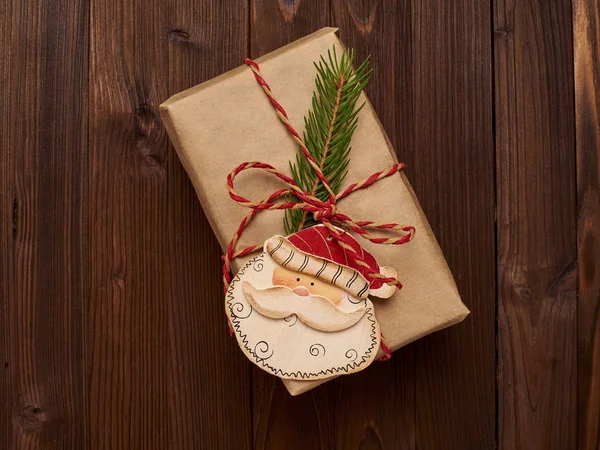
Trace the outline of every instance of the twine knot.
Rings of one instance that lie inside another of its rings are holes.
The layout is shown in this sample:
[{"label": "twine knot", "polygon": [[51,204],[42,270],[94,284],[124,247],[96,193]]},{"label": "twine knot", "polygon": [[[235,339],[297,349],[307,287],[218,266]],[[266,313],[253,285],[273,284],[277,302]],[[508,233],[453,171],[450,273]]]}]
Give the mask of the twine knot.
[{"label": "twine knot", "polygon": [[320,206],[317,210],[313,212],[313,216],[316,221],[321,222],[325,219],[331,220],[335,219],[337,212],[337,208],[335,203],[328,203],[324,206]]}]

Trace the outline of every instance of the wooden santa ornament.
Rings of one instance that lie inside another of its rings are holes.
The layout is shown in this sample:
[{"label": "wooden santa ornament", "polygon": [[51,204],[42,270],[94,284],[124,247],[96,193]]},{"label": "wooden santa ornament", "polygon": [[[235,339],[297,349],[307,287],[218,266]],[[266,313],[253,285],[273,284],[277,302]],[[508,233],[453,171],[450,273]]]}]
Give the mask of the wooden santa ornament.
[{"label": "wooden santa ornament", "polygon": [[226,295],[226,312],[237,340],[247,357],[260,367],[282,378],[301,380],[316,380],[339,374],[356,372],[364,369],[374,360],[380,345],[380,331],[369,295],[386,298],[393,294],[395,287],[383,283],[377,279],[368,280],[366,274],[375,271],[384,275],[395,277],[395,271],[388,267],[379,267],[374,257],[363,249],[351,235],[339,229],[344,243],[360,254],[367,266],[363,267],[357,263],[323,225],[316,225],[286,237],[276,235],[265,242],[262,253],[249,261],[232,280]]}]

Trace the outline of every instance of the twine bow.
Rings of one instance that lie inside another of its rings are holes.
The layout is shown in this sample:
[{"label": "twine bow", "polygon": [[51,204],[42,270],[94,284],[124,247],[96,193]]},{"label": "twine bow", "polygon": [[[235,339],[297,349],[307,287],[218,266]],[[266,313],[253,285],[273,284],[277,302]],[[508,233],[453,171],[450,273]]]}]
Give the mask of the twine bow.
[{"label": "twine bow", "polygon": [[[223,257],[223,274],[224,290],[226,294],[232,279],[230,263],[233,259],[244,256],[261,248],[263,245],[252,245],[241,250],[235,251],[236,245],[245,228],[261,210],[301,210],[312,214],[315,220],[322,223],[330,231],[331,235],[358,265],[364,268],[366,277],[370,282],[377,279],[381,282],[401,288],[401,283],[394,277],[386,277],[367,264],[362,255],[344,241],[344,232],[340,232],[336,225],[340,228],[352,230],[360,236],[376,244],[399,245],[406,243],[413,238],[415,230],[413,226],[393,223],[378,223],[371,221],[355,221],[337,209],[337,202],[354,192],[368,187],[382,179],[390,176],[404,169],[405,165],[401,163],[394,164],[388,170],[375,173],[360,182],[352,184],[339,194],[335,194],[318,164],[309,152],[305,144],[292,125],[284,109],[277,101],[268,84],[261,76],[258,64],[247,58],[243,61],[251,68],[257,81],[262,88],[276,111],[277,116],[298,144],[304,156],[329,195],[326,201],[319,200],[315,195],[300,188],[294,180],[268,164],[259,162],[243,162],[227,176],[227,186],[230,197],[240,205],[251,209],[250,213],[242,220]],[[288,188],[279,190],[262,200],[255,202],[240,195],[234,188],[234,179],[240,172],[250,169],[259,169],[274,175],[285,183]],[[367,232],[369,228],[384,230],[394,230],[402,234],[398,237],[377,237]],[[383,359],[389,359],[390,351],[382,340],[381,345],[386,355]],[[289,201],[290,194],[294,195],[300,201]],[[289,199],[275,201],[281,197]]]}]

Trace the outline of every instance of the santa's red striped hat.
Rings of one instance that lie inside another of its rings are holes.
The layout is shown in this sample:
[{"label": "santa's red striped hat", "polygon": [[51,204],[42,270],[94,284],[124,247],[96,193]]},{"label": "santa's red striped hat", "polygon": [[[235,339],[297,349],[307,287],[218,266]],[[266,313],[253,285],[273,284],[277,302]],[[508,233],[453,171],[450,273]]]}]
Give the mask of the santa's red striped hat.
[{"label": "santa's red striped hat", "polygon": [[[366,268],[359,265],[355,261],[330,233],[324,225],[317,225],[298,232],[287,237],[275,236],[265,242],[264,249],[278,264],[292,271],[314,276],[328,283],[341,288],[350,294],[360,299],[365,299],[369,294],[383,298],[389,298],[395,291],[396,287],[382,283],[379,279],[368,280]],[[341,230],[343,241],[359,254],[368,265],[370,269],[387,277],[396,277],[395,269],[388,267],[380,267],[374,257],[360,246],[358,242],[349,234]]]}]

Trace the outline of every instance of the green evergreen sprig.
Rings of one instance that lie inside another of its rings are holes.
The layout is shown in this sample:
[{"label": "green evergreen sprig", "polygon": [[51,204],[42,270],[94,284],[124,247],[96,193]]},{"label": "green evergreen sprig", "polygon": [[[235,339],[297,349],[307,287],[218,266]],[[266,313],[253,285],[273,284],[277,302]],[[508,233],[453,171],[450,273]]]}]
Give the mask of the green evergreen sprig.
[{"label": "green evergreen sprig", "polygon": [[[349,162],[350,142],[358,123],[358,114],[364,105],[355,106],[370,77],[369,58],[365,59],[357,69],[353,69],[354,51],[350,49],[344,51],[339,59],[334,47],[328,54],[328,58],[321,57],[319,62],[314,63],[317,70],[316,89],[312,99],[312,109],[304,119],[305,129],[303,136],[306,147],[320,167],[324,175],[329,182],[333,191],[337,193],[346,176]],[[294,181],[306,192],[310,192],[322,201],[328,200],[328,193],[302,154],[299,150],[295,163],[290,163]],[[317,223],[311,215],[299,210],[286,210],[284,221],[286,233],[290,234]],[[292,195],[293,202],[299,200]]]}]

